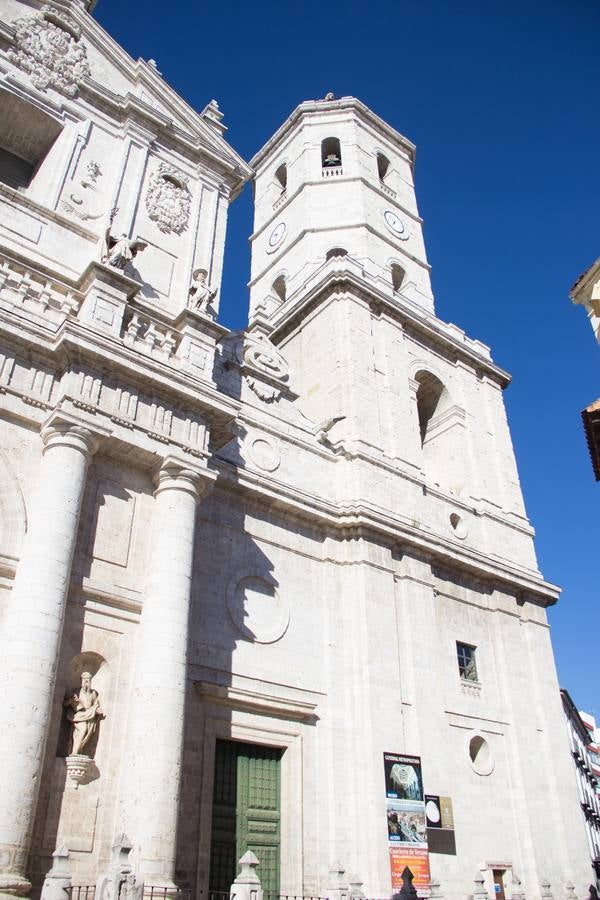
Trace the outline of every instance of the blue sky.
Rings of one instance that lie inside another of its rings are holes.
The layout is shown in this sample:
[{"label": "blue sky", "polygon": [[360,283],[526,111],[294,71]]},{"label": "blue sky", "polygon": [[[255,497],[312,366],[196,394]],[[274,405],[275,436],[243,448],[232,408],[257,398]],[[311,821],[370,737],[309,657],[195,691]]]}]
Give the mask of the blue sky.
[{"label": "blue sky", "polygon": [[[322,2],[175,0],[168,16],[159,0],[99,0],[95,17],[134,57],[155,58],[164,78],[198,110],[214,97],[225,114],[228,141],[249,160],[301,100],[323,97],[327,91],[358,97],[417,145],[416,185],[439,316],[491,345],[496,362],[514,375],[505,396],[528,514],[536,529],[538,558],[545,577],[563,586],[563,597],[550,613],[560,684],[569,690],[578,706],[600,715],[597,674],[600,616],[597,600],[598,534],[600,487],[594,480],[580,420],[580,410],[600,395],[600,354],[584,312],[570,303],[567,290],[575,279],[600,253],[599,151],[600,119],[598,112],[600,5],[594,0],[489,0],[485,2]],[[251,191],[248,187],[230,210],[221,317],[229,327],[245,326],[249,269],[248,237],[252,229]]]}]

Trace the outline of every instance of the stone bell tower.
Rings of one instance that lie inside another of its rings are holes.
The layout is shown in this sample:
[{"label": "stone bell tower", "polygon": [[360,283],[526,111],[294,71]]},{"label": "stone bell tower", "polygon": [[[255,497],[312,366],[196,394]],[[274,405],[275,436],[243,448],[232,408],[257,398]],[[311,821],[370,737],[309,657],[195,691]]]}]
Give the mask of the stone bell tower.
[{"label": "stone bell tower", "polygon": [[256,185],[251,284],[251,316],[260,310],[270,314],[301,287],[308,277],[331,257],[348,254],[381,286],[400,290],[422,309],[434,311],[429,274],[413,183],[415,146],[353,97],[303,102],[251,162],[256,170]]},{"label": "stone bell tower", "polygon": [[353,97],[302,102],[251,162],[256,171],[255,225],[252,240],[250,326],[267,333],[289,362],[302,413],[328,426],[327,437],[341,452],[390,461],[407,477],[421,479],[431,488],[508,510],[523,521],[524,508],[501,395],[510,377],[492,362],[488,347],[435,316],[430,276],[413,182],[415,146]]}]

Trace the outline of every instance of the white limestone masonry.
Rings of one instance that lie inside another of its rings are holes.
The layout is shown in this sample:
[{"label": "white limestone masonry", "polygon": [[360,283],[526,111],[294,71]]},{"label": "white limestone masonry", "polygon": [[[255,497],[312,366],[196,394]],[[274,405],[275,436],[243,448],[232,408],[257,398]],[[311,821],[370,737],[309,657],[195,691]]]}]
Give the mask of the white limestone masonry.
[{"label": "white limestone masonry", "polygon": [[[0,666],[0,897],[37,897],[59,851],[60,886],[112,885],[128,866],[135,874],[122,891],[182,887],[197,900],[219,884],[227,892],[243,850],[257,854],[262,885],[284,895],[341,897],[347,889],[373,897],[392,896],[382,758],[384,751],[421,755],[426,792],[452,798],[456,851],[430,853],[432,896],[460,900],[494,890],[494,872],[501,871],[507,897],[536,899],[584,894],[592,874],[564,727],[546,613],[560,593],[539,572],[502,398],[510,379],[483,344],[436,316],[413,178],[414,145],[354,97],[303,101],[248,165],[225,141],[222,114],[214,100],[197,113],[172,91],[152,64],[130,59],[77,0],[4,0],[0,13],[0,117],[11,126],[0,131]],[[231,333],[217,321],[228,205],[251,177],[256,187],[248,329]],[[257,796],[262,818],[220,808],[214,768],[220,740],[279,756],[279,776],[274,808]],[[456,644],[473,648],[477,678],[460,677]]]}]

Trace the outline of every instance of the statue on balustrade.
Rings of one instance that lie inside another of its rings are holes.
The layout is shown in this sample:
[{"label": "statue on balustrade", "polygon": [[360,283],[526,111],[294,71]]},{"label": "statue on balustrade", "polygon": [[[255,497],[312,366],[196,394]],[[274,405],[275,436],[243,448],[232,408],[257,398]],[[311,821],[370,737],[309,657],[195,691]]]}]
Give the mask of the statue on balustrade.
[{"label": "statue on balustrade", "polygon": [[189,290],[189,298],[188,303],[189,307],[198,311],[207,312],[210,303],[216,295],[217,291],[212,289],[207,281],[207,269],[200,268],[193,271],[192,280]]},{"label": "statue on balustrade", "polygon": [[106,249],[102,257],[102,262],[113,267],[124,271],[136,256],[137,252],[144,250],[148,244],[140,239],[129,239],[125,233],[118,238],[111,236],[109,228],[105,237],[105,243]]}]

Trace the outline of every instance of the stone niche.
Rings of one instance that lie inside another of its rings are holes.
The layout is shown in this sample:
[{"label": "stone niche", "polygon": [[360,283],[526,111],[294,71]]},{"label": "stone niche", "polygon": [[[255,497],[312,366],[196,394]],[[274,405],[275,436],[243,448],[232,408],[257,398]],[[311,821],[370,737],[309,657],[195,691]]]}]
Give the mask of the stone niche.
[{"label": "stone niche", "polygon": [[[107,714],[102,705],[110,690],[110,668],[105,658],[96,652],[84,651],[71,659],[64,685],[64,699],[61,710],[61,721],[45,826],[44,849],[49,851],[56,846],[66,846],[73,852],[93,853],[102,791],[102,764],[98,764],[102,756],[103,730]],[[81,698],[82,678],[86,672],[90,676],[89,690],[94,693],[86,698]],[[76,754],[72,754],[75,728],[79,729],[75,741]],[[95,707],[99,707],[101,715],[92,715]],[[86,722],[86,712],[90,716]]]}]

